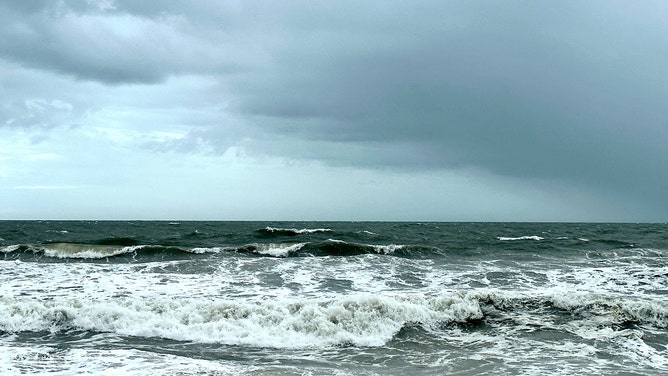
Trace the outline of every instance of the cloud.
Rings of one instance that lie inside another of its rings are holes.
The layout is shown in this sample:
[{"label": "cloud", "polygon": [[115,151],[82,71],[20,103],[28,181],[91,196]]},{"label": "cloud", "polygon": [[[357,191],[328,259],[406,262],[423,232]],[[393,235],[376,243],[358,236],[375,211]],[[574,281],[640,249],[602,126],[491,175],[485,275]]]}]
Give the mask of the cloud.
[{"label": "cloud", "polygon": [[[664,108],[668,100],[668,47],[664,42],[668,27],[664,19],[668,5],[658,1],[629,4],[625,2],[467,2],[414,1],[267,2],[263,1],[221,2],[79,1],[0,3],[0,89],[7,99],[0,106],[0,128],[32,129],[43,138],[65,126],[76,126],[147,153],[224,155],[231,151],[247,157],[318,162],[330,167],[423,174],[449,174],[457,170],[467,176],[494,176],[471,179],[476,183],[504,186],[506,179],[551,193],[562,191],[580,197],[600,197],[606,202],[627,202],[617,213],[633,210],[637,218],[662,217],[655,207],[667,207],[668,117]],[[611,213],[602,202],[595,203],[600,212]]]},{"label": "cloud", "polygon": [[[431,3],[421,8],[400,3],[379,13],[344,6],[329,14],[309,14],[317,22],[289,23],[283,31],[292,36],[272,51],[273,64],[258,74],[240,76],[230,82],[238,99],[236,110],[253,120],[260,129],[288,138],[322,141],[339,141],[342,145],[365,145],[380,158],[357,158],[357,164],[384,164],[415,168],[478,166],[497,174],[529,179],[559,179],[633,196],[645,195],[655,203],[667,204],[668,175],[664,171],[667,115],[661,110],[667,98],[666,85],[668,49],[660,42],[668,27],[656,17],[646,23],[646,14],[666,9],[665,4],[651,3],[632,13],[624,3],[581,5],[569,2],[556,4],[513,2],[481,6],[478,2],[465,9],[451,3]],[[308,152],[309,157],[350,162],[346,146],[340,154]],[[351,18],[352,27],[340,25],[341,20]]]},{"label": "cloud", "polygon": [[29,3],[29,7],[15,2],[0,5],[2,12],[0,32],[3,37],[0,41],[0,56],[28,67],[44,69],[73,76],[81,80],[91,80],[108,84],[159,83],[171,76],[195,72],[199,74],[236,72],[251,64],[253,60],[246,51],[254,52],[252,48],[238,49],[235,40],[226,37],[225,32],[213,31],[214,37],[205,38],[201,35],[211,31],[198,29],[197,20],[191,20],[177,14],[162,13],[154,18],[118,11],[115,3],[85,2],[67,2]]}]

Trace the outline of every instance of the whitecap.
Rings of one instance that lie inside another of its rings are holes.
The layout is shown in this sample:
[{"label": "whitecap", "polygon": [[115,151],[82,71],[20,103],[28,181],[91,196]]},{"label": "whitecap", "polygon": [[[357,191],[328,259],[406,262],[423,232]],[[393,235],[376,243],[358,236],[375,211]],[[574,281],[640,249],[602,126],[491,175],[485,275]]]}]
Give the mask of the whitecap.
[{"label": "whitecap", "polygon": [[405,245],[400,245],[390,244],[388,245],[373,245],[374,250],[378,253],[387,254],[391,254],[406,247]]},{"label": "whitecap", "polygon": [[11,245],[3,247],[0,248],[0,253],[10,253],[19,250],[21,247],[21,245],[17,245]]},{"label": "whitecap", "polygon": [[270,233],[280,233],[309,234],[323,232],[331,232],[332,230],[328,228],[319,228],[311,229],[307,228],[303,229],[289,228],[276,228],[267,226],[263,230]]},{"label": "whitecap", "polygon": [[526,240],[532,240],[539,241],[544,239],[543,237],[537,236],[533,235],[535,236],[531,236],[511,237],[497,237],[498,240],[503,241],[507,241]]},{"label": "whitecap", "polygon": [[327,347],[350,343],[360,346],[384,346],[407,324],[420,323],[426,330],[437,329],[442,323],[463,322],[483,318],[477,300],[456,294],[440,297],[359,295],[325,299],[307,299],[278,296],[268,300],[229,300],[207,301],[188,299],[158,298],[153,299],[119,298],[103,301],[60,298],[47,301],[38,301],[30,299],[6,299],[0,307],[0,330],[9,333],[46,330],[54,332],[71,328],[142,337],[157,337],[186,341],[258,347],[287,348]]},{"label": "whitecap", "polygon": [[225,251],[230,251],[234,249],[235,248],[225,247],[197,247],[189,249],[189,252],[197,254],[214,253],[219,253]]},{"label": "whitecap", "polygon": [[44,246],[38,249],[44,253],[47,257],[82,259],[98,259],[116,256],[124,254],[133,253],[146,246],[131,246],[121,247],[102,245],[74,244],[75,243],[52,243]]},{"label": "whitecap", "polygon": [[276,257],[286,257],[290,254],[298,251],[307,244],[306,243],[286,244],[261,244],[253,244],[254,250],[255,253],[264,255],[268,255]]}]

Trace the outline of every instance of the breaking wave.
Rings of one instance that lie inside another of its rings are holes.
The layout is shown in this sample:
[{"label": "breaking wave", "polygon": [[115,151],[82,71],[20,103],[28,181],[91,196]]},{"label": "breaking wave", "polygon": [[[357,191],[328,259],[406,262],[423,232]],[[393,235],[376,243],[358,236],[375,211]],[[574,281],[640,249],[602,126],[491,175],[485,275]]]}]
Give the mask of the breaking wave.
[{"label": "breaking wave", "polygon": [[647,324],[660,328],[668,328],[668,302],[649,300],[637,300],[620,297],[599,296],[588,293],[566,293],[562,292],[541,296],[528,296],[522,293],[513,292],[486,291],[482,290],[471,293],[471,296],[476,296],[479,301],[489,309],[483,309],[487,315],[495,311],[515,311],[528,308],[537,313],[549,313],[551,309],[555,314],[562,313],[568,313],[567,317],[561,319],[572,320],[595,318],[591,325],[600,325],[627,326],[635,324]]},{"label": "breaking wave", "polygon": [[382,296],[364,294],[326,299],[306,299],[279,297],[268,300],[230,300],[204,301],[184,298],[172,299],[161,297],[150,299],[117,298],[103,301],[60,298],[43,301],[25,298],[0,298],[0,332],[6,333],[77,330],[115,333],[121,335],[256,347],[289,348],[306,348],[348,345],[363,346],[384,346],[406,326],[417,326],[428,331],[441,331],[453,325],[493,325],[495,321],[513,321],[522,326],[522,319],[534,326],[549,329],[556,326],[583,338],[601,335],[601,327],[608,328],[605,335],[633,333],[633,325],[650,325],[660,329],[668,327],[668,303],[664,302],[598,297],[589,295],[573,296],[569,295],[537,296],[497,291],[449,292],[441,296]]},{"label": "breaking wave", "polygon": [[58,258],[63,259],[67,258],[84,259],[99,259],[134,253],[143,248],[143,246],[128,246],[122,247],[106,245],[65,243],[53,243],[38,246],[28,245],[15,245],[4,247],[0,251],[6,255],[12,253],[24,253],[41,254],[48,257]]},{"label": "breaking wave", "polygon": [[365,254],[375,254],[392,255],[403,257],[427,256],[441,252],[438,248],[415,245],[398,245],[392,244],[380,245],[353,243],[332,239],[320,242],[284,243],[253,243],[240,246],[206,247],[196,247],[192,248],[173,246],[151,245],[139,245],[123,246],[92,244],[64,243],[51,243],[39,245],[22,244],[7,246],[0,248],[0,253],[5,254],[5,259],[12,258],[19,258],[23,255],[42,256],[60,259],[105,259],[116,257],[132,256],[132,260],[141,261],[142,257],[168,256],[172,257],[185,256],[196,254],[229,253],[245,253],[251,255],[279,257],[336,256],[351,256]]}]

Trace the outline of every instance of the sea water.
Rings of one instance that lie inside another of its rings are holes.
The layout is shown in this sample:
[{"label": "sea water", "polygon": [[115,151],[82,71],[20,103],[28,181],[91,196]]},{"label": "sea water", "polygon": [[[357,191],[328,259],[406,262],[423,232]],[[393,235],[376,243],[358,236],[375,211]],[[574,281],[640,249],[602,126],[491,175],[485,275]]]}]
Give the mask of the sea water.
[{"label": "sea water", "polygon": [[598,374],[637,375],[668,374],[668,224],[462,223],[307,222],[2,221],[0,231],[0,374],[257,375],[440,375],[501,374],[546,375]]}]

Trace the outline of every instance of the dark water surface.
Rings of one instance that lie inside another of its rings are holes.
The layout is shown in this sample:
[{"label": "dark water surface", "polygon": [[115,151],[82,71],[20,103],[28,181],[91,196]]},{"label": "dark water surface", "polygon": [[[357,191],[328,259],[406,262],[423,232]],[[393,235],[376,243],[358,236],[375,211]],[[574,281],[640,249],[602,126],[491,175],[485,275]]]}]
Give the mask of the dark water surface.
[{"label": "dark water surface", "polygon": [[592,374],[646,375],[668,374],[668,224],[277,222],[188,222],[0,221],[0,374],[156,374],[175,375],[216,374],[349,375],[414,374],[542,374],[549,375]]}]

